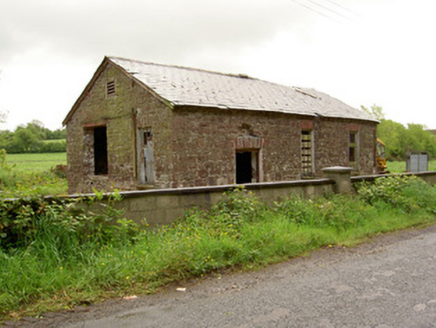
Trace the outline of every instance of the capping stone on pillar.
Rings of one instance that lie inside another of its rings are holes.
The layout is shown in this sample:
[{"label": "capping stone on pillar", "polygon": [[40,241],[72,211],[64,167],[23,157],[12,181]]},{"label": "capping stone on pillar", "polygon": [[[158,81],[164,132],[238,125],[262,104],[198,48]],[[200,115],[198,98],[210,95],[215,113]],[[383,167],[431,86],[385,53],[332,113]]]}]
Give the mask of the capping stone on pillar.
[{"label": "capping stone on pillar", "polygon": [[346,167],[336,166],[334,167],[322,168],[324,178],[329,178],[335,181],[335,185],[333,187],[334,192],[342,194],[348,194],[352,193],[351,172],[353,169],[350,167]]}]

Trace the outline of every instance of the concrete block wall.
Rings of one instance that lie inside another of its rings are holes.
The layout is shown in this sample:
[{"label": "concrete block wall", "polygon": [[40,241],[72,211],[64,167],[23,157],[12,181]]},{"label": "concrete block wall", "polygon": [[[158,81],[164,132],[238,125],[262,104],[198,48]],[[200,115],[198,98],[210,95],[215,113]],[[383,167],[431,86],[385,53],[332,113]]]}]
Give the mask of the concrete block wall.
[{"label": "concrete block wall", "polygon": [[[115,205],[125,211],[125,217],[141,224],[145,218],[148,224],[153,226],[171,223],[178,218],[182,217],[186,211],[195,207],[206,210],[221,199],[226,191],[234,189],[237,185],[225,185],[221,186],[214,186],[148,190],[138,191],[129,191],[121,192],[123,199]],[[315,197],[335,192],[344,193],[353,193],[353,185],[362,181],[370,181],[390,175],[379,175],[351,176],[351,169],[344,167],[333,167],[323,171],[328,178],[309,180],[275,182],[255,183],[245,185],[245,189],[251,191],[262,201],[268,204],[288,198],[292,194],[298,194],[305,197]],[[435,172],[405,173],[403,175],[415,175],[432,184],[436,184],[436,170]],[[80,197],[78,194],[68,197]],[[344,183],[345,179],[349,181]]]},{"label": "concrete block wall", "polygon": [[[122,192],[123,200],[116,205],[125,210],[126,217],[140,223],[146,218],[150,225],[156,225],[167,224],[183,216],[186,211],[194,207],[208,209],[219,201],[226,191],[234,189],[236,185],[224,185],[222,186],[214,186],[140,191]],[[296,194],[310,198],[335,192],[344,193],[353,193],[353,184],[363,181],[371,181],[384,176],[378,175],[372,175],[351,177],[351,168],[338,167],[340,168],[331,168],[327,170],[329,178],[307,180],[276,182],[271,182],[247,184],[244,188],[254,193],[262,201],[269,204],[288,198],[292,194]],[[425,172],[413,174],[432,184],[436,184],[436,172]],[[349,181],[344,185],[344,179]],[[404,175],[413,175],[408,173]],[[337,173],[335,177],[335,169]]]},{"label": "concrete block wall", "polygon": [[[123,198],[116,206],[125,210],[125,217],[142,224],[144,217],[151,226],[156,225],[167,224],[184,215],[185,211],[195,207],[202,209],[209,209],[212,205],[217,203],[223,196],[226,191],[234,189],[236,185],[225,185],[221,186],[216,186],[185,188],[120,192]],[[333,192],[334,181],[330,179],[318,179],[313,180],[261,183],[247,184],[244,188],[252,192],[261,200],[269,204],[282,199],[288,198],[291,193],[301,195],[305,197],[313,197],[322,195]]]}]

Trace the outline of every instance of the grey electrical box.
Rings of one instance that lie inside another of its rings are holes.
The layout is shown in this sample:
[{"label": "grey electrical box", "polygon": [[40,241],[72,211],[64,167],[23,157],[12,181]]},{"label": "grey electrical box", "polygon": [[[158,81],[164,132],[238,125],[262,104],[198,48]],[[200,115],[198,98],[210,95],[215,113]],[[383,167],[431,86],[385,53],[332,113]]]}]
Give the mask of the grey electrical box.
[{"label": "grey electrical box", "polygon": [[407,154],[406,165],[406,171],[409,172],[423,172],[428,171],[428,154],[425,152],[411,152]]}]

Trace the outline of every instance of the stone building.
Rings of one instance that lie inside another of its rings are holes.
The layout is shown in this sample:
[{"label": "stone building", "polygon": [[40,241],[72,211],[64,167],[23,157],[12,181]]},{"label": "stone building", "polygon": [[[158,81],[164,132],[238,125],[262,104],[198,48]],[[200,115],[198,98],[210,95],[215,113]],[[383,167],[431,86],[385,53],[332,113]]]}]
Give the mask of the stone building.
[{"label": "stone building", "polygon": [[151,188],[169,188],[280,181],[320,177],[322,168],[333,166],[353,166],[355,174],[372,174],[374,170],[377,122],[365,113],[325,94],[312,89],[283,86],[242,75],[223,74],[196,69],[148,63],[114,57],[106,57],[64,120],[67,133],[68,184],[70,193],[90,192],[94,188],[101,190],[119,189],[132,190]]}]

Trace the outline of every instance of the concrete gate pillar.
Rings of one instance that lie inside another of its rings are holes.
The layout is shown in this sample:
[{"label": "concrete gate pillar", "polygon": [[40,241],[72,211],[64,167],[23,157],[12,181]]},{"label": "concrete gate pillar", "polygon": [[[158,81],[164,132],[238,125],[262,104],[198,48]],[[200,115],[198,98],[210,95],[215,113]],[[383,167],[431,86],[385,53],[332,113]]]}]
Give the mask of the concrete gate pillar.
[{"label": "concrete gate pillar", "polygon": [[335,181],[335,185],[333,187],[334,192],[342,194],[348,194],[352,193],[351,174],[352,168],[346,167],[335,166],[335,167],[322,168],[323,173],[323,177],[326,178],[332,179]]}]

